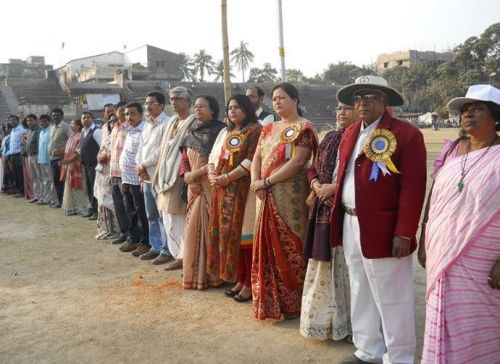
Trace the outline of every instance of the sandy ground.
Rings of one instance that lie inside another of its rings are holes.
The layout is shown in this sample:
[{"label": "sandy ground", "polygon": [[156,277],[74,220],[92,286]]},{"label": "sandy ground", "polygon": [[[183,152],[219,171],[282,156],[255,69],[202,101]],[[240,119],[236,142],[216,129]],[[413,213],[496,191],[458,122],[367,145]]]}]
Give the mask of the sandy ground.
[{"label": "sandy ground", "polygon": [[[303,338],[298,331],[299,320],[280,322],[270,320],[261,322],[253,319],[251,304],[238,304],[225,297],[222,289],[212,289],[200,292],[183,290],[180,285],[180,271],[168,272],[121,252],[108,242],[94,240],[95,224],[79,217],[63,217],[58,209],[30,205],[24,200],[0,195],[0,363],[223,363],[230,362],[253,363],[334,363],[353,352],[353,346],[345,343],[321,342]],[[424,300],[425,272],[414,262],[417,334],[418,339],[417,356],[420,357],[424,324]],[[452,138],[458,133],[456,129],[437,131],[424,130],[429,152],[429,161],[434,159],[444,137]]]}]

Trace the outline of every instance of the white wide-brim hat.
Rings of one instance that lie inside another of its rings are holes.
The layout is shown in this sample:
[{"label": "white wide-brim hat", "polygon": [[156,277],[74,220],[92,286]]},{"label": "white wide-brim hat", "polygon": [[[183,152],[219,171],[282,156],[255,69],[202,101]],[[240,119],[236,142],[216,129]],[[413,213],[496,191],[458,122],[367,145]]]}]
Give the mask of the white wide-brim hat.
[{"label": "white wide-brim hat", "polygon": [[453,99],[448,102],[447,107],[450,112],[461,112],[462,106],[467,103],[480,101],[485,102],[492,102],[500,106],[500,90],[490,85],[484,84],[478,85],[473,85],[469,87],[465,97],[458,97]]},{"label": "white wide-brim hat", "polygon": [[363,76],[357,78],[354,83],[343,87],[339,89],[336,95],[338,101],[348,105],[353,105],[353,95],[356,91],[365,90],[377,90],[387,95],[389,106],[400,106],[404,104],[404,98],[398,91],[393,88],[388,86],[387,81],[383,77],[371,75]]}]

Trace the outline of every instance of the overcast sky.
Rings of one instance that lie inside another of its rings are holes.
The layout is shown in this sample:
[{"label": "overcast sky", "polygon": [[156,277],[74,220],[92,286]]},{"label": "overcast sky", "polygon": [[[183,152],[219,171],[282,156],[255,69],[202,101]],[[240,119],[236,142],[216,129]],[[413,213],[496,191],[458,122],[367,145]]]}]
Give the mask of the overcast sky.
[{"label": "overcast sky", "polygon": [[[178,53],[183,52],[191,55],[204,48],[216,61],[222,58],[222,47],[220,17],[220,0],[115,1],[89,0],[80,2],[25,0],[21,2],[8,0],[1,3],[3,16],[0,25],[0,62],[7,62],[11,58],[25,59],[31,55],[45,56],[46,62],[56,68],[72,59],[113,51],[129,50],[147,44]],[[309,77],[321,71],[331,63],[346,61],[359,65],[375,63],[377,54],[409,49],[442,51],[453,48],[471,36],[478,36],[490,25],[500,21],[500,0],[388,0],[384,1],[364,0],[283,0],[284,34],[287,68],[299,68]],[[260,67],[266,61],[279,69],[277,0],[228,0],[228,22],[230,50],[235,48],[241,40],[248,42],[249,48],[255,55],[254,66]],[[240,82],[239,72],[233,70]]]}]

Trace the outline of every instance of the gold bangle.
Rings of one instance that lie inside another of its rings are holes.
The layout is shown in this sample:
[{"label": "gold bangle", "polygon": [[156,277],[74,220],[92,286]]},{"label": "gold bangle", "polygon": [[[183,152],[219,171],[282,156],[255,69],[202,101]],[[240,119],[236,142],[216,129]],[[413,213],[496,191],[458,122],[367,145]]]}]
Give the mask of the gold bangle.
[{"label": "gold bangle", "polygon": [[228,174],[227,173],[224,175],[226,179],[228,184],[232,182],[231,181]]}]

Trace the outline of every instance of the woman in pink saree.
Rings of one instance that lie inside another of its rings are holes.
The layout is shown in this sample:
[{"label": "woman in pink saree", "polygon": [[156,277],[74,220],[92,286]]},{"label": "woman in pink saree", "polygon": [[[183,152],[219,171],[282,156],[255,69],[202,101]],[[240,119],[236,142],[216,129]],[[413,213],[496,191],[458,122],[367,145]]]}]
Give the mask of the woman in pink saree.
[{"label": "woman in pink saree", "polygon": [[500,140],[496,132],[500,129],[500,90],[488,85],[470,86],[466,96],[451,100],[448,105],[449,111],[459,111],[462,128],[465,136],[451,143],[447,143],[435,164],[434,181],[427,210],[422,229],[425,239],[425,252],[421,243],[418,259],[427,270],[426,323],[422,363],[498,363],[500,359]]}]

